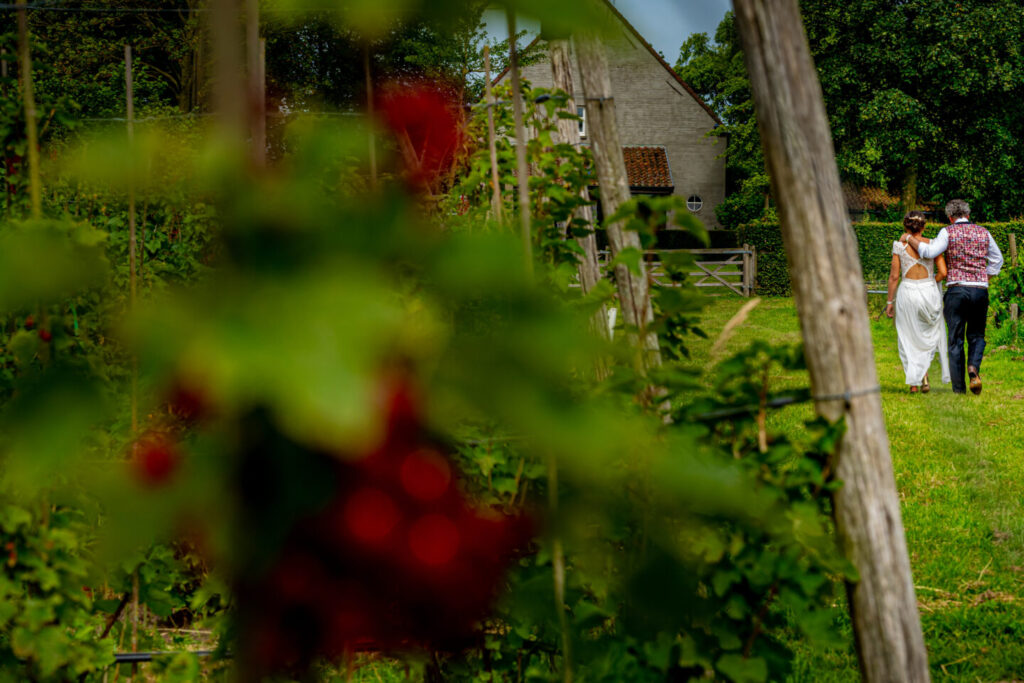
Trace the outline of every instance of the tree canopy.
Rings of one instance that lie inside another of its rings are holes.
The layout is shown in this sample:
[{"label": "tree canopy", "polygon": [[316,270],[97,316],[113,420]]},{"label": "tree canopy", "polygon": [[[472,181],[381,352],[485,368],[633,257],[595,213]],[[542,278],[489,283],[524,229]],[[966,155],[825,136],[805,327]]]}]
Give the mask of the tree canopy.
[{"label": "tree canopy", "polygon": [[[904,204],[915,204],[916,197],[941,202],[958,195],[970,201],[978,217],[988,220],[1018,216],[1024,199],[1024,183],[1015,171],[1024,161],[1024,114],[1016,104],[1024,94],[1024,8],[1017,4],[969,0],[958,2],[860,0],[838,3],[825,0],[801,0],[807,34],[822,85],[842,178],[860,185],[879,186],[904,195]],[[724,119],[730,138],[728,166],[734,191],[763,170],[739,42],[729,13],[719,27],[713,44],[703,33],[688,39],[682,47],[676,69]],[[742,196],[752,211],[751,187]],[[734,197],[725,210],[732,210],[739,199]]]}]

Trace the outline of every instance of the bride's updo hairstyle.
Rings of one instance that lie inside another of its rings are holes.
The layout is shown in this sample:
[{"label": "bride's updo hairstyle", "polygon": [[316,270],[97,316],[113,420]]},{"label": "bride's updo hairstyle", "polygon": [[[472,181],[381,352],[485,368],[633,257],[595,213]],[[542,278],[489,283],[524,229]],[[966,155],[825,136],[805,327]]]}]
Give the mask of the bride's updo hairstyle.
[{"label": "bride's updo hairstyle", "polygon": [[925,228],[926,220],[924,213],[920,211],[909,211],[903,219],[903,224],[906,230],[913,234],[918,234]]}]

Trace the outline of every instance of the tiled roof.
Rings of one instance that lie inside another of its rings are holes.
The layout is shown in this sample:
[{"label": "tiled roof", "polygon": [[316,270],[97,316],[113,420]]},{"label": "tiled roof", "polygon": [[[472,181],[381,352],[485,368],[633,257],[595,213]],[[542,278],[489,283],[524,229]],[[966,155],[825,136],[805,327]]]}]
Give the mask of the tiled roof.
[{"label": "tiled roof", "polygon": [[630,146],[623,149],[629,185],[633,187],[656,188],[672,189],[674,186],[665,148],[656,146]]},{"label": "tiled roof", "polygon": [[[891,194],[882,188],[874,187],[860,187],[848,182],[842,185],[845,200],[848,209],[856,211],[887,209],[894,208],[900,204],[901,198]],[[935,204],[931,202],[923,202],[919,200],[916,209],[930,210],[935,208]]]}]

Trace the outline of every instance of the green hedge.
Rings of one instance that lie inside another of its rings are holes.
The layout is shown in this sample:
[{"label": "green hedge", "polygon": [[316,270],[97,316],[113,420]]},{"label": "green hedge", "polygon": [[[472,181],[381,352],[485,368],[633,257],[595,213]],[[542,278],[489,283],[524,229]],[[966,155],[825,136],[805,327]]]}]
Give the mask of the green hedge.
[{"label": "green hedge", "polygon": [[[761,295],[776,296],[790,296],[792,292],[787,261],[778,223],[757,222],[737,228],[737,240],[739,244],[749,244],[755,247],[757,252],[757,271],[756,292]],[[866,283],[883,283],[887,281],[891,262],[892,242],[898,239],[904,230],[900,223],[857,223],[852,226],[857,238],[859,253]],[[984,224],[996,240],[1008,262],[1009,233],[1017,233],[1018,248],[1024,245],[1024,222],[989,223]],[[935,237],[943,225],[929,224],[924,233],[925,237]],[[816,248],[825,249],[826,245],[817,245]]]}]

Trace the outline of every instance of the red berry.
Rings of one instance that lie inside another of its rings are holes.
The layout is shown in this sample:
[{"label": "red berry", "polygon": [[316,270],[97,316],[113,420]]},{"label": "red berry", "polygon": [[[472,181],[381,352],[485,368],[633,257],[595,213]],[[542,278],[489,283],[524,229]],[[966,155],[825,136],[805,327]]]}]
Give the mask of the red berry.
[{"label": "red berry", "polygon": [[344,513],[345,523],[352,534],[360,540],[367,542],[381,541],[388,535],[400,520],[400,513],[391,498],[386,493],[374,488],[366,487],[353,494],[345,504]]},{"label": "red berry", "polygon": [[40,329],[38,332],[38,337],[44,342],[50,342],[52,339],[52,335],[50,331],[45,329]]},{"label": "red berry", "polygon": [[33,329],[35,325],[34,317],[30,315],[25,318],[24,324],[24,329],[29,331]]},{"label": "red berry", "polygon": [[135,474],[142,483],[151,486],[158,486],[164,484],[173,474],[178,466],[180,458],[176,449],[162,437],[154,437],[146,439],[138,445],[134,465]]},{"label": "red berry", "polygon": [[408,378],[400,375],[396,375],[386,379],[382,384],[379,402],[387,417],[387,424],[391,427],[419,422],[420,416],[417,395]]},{"label": "red berry", "polygon": [[400,477],[401,483],[406,492],[414,498],[423,501],[432,501],[442,497],[448,489],[451,481],[451,469],[446,460],[433,450],[423,449],[411,454],[405,458],[400,467]]},{"label": "red berry", "polygon": [[409,531],[409,547],[415,557],[423,563],[430,566],[438,566],[446,564],[452,560],[458,551],[460,543],[459,531],[455,524],[446,516],[435,513],[423,516],[412,525]]},{"label": "red berry", "polygon": [[187,422],[191,422],[200,419],[210,411],[207,398],[203,392],[193,386],[178,382],[174,385],[170,392],[169,399],[170,411],[177,417]]}]

